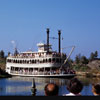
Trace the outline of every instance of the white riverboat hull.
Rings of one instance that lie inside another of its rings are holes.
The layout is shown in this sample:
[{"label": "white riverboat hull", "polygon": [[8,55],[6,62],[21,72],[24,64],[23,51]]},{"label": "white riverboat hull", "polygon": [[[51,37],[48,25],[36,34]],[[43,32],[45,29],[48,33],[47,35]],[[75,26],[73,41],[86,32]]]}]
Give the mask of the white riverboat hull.
[{"label": "white riverboat hull", "polygon": [[61,74],[49,75],[30,75],[26,74],[28,75],[24,74],[19,74],[11,73],[10,75],[14,76],[18,76],[29,77],[42,77],[46,78],[44,77],[57,78],[68,78],[76,76],[76,74]]}]

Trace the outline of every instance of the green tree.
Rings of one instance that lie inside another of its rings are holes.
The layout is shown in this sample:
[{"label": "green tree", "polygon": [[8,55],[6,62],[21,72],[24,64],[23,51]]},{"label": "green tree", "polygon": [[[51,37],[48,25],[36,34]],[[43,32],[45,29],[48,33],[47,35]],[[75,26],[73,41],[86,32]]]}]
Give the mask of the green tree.
[{"label": "green tree", "polygon": [[0,58],[4,58],[4,51],[2,49],[0,52]]},{"label": "green tree", "polygon": [[77,56],[76,54],[75,60],[76,64],[79,64],[80,63],[81,55],[82,54],[78,54]]},{"label": "green tree", "polygon": [[86,65],[86,63],[87,65],[89,61],[88,60],[85,56],[82,56],[81,59],[81,63]]},{"label": "green tree", "polygon": [[89,60],[91,61],[98,57],[98,51],[95,51],[95,53],[92,52],[90,55],[90,59]]},{"label": "green tree", "polygon": [[96,59],[98,56],[98,51],[95,51],[94,56]]},{"label": "green tree", "polygon": [[90,54],[90,60],[89,58],[90,61],[94,60],[95,56],[93,52]]},{"label": "green tree", "polygon": [[69,67],[70,66],[72,66],[73,61],[70,57],[68,60]]}]

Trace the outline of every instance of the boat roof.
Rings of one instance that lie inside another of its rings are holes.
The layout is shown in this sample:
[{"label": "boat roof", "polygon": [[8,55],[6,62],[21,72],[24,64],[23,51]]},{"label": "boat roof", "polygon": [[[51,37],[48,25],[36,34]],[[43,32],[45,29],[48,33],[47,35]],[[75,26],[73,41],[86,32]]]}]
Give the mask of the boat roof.
[{"label": "boat roof", "polygon": [[[47,46],[47,44],[41,42],[37,44],[38,47],[43,46]],[[49,46],[52,46],[50,43]]]},{"label": "boat roof", "polygon": [[[40,53],[40,52],[35,51],[37,52],[30,51],[26,51],[24,52],[19,53],[22,54],[27,54],[36,53]],[[58,53],[55,51],[50,51],[53,53]],[[48,51],[43,51],[42,53],[46,53]]]}]

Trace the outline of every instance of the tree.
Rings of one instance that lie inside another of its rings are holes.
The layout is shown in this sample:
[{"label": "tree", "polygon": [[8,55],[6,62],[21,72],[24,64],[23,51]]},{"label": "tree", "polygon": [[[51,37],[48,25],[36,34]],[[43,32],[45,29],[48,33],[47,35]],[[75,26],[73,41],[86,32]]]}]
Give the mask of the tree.
[{"label": "tree", "polygon": [[85,56],[82,56],[81,59],[81,63],[84,64],[88,64],[89,61],[88,60]]},{"label": "tree", "polygon": [[72,66],[73,61],[70,57],[68,60],[69,67],[70,66]]},{"label": "tree", "polygon": [[90,59],[89,60],[91,61],[98,57],[98,51],[95,51],[95,53],[92,52],[90,55]]},{"label": "tree", "polygon": [[95,56],[93,52],[90,54],[90,60],[89,58],[90,61],[94,60]]},{"label": "tree", "polygon": [[98,51],[95,51],[94,56],[96,59],[98,56]]},{"label": "tree", "polygon": [[80,63],[81,55],[82,54],[78,54],[77,56],[76,54],[75,60],[76,64],[79,64]]},{"label": "tree", "polygon": [[2,49],[0,52],[0,58],[4,58],[4,51]]}]

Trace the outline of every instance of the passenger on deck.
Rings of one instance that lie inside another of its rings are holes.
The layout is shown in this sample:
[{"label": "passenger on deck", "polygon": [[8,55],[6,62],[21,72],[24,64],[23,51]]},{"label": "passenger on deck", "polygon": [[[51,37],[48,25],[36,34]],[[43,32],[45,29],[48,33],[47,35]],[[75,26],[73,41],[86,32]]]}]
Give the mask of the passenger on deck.
[{"label": "passenger on deck", "polygon": [[58,96],[59,88],[56,84],[52,83],[50,83],[46,85],[44,89],[45,93],[45,96]]},{"label": "passenger on deck", "polygon": [[62,95],[65,96],[81,96],[80,92],[81,92],[83,88],[83,84],[80,82],[82,81],[80,81],[76,78],[72,78],[74,79],[69,80],[67,86],[67,90],[71,93]]},{"label": "passenger on deck", "polygon": [[96,84],[92,84],[92,91],[95,96],[100,96],[100,84],[98,83]]}]

